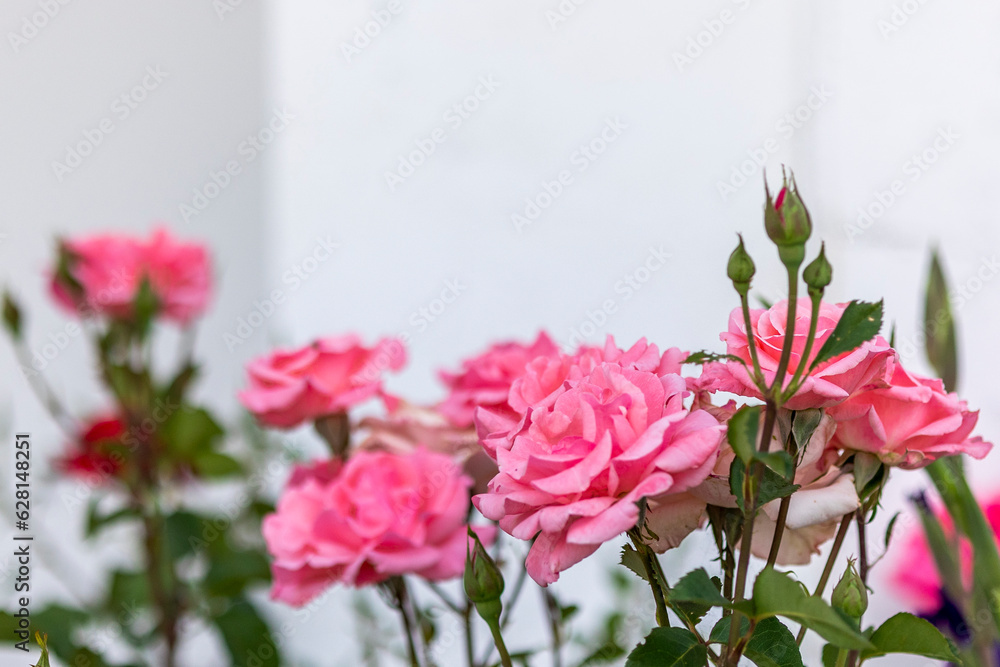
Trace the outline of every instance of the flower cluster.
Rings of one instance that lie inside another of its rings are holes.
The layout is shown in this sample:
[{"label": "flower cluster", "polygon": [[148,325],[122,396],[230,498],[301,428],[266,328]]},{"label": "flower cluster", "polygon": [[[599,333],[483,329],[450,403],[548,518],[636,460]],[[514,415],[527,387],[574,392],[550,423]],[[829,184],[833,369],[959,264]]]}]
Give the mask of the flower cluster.
[{"label": "flower cluster", "polygon": [[166,319],[185,326],[205,311],[211,294],[212,278],[209,254],[203,244],[178,242],[164,229],[156,229],[148,240],[113,234],[61,241],[59,263],[51,278],[51,290],[58,303],[71,312],[126,320],[135,316],[136,302],[144,282],[148,283],[156,302],[154,307]]}]

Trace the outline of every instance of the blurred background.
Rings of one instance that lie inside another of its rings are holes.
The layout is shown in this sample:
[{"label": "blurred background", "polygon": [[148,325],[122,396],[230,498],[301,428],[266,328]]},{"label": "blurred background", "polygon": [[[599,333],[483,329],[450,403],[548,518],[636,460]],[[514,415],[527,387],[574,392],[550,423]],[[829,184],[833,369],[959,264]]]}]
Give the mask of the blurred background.
[{"label": "blurred background", "polygon": [[[46,297],[45,278],[57,236],[104,230],[146,231],[157,222],[212,246],[217,268],[216,306],[199,331],[198,354],[211,362],[199,392],[234,423],[241,414],[234,397],[247,360],[272,346],[342,331],[410,335],[410,364],[389,388],[426,403],[443,395],[435,374],[499,338],[532,338],[541,327],[566,346],[613,336],[625,345],[644,335],[664,347],[721,349],[718,337],[736,300],[723,270],[740,231],[758,264],[761,297],[781,298],[780,266],[762,228],[763,171],[775,187],[783,164],[793,168],[816,225],[810,256],[824,240],[836,274],[827,296],[839,301],[883,298],[907,365],[924,372],[920,315],[930,247],[939,246],[952,284],[960,337],[961,393],[981,414],[979,433],[996,441],[1000,422],[992,384],[1000,266],[997,215],[1000,139],[1000,50],[995,39],[1000,7],[990,3],[889,0],[832,4],[753,0],[674,4],[588,0],[488,0],[484,2],[183,0],[161,3],[114,0],[6,0],[0,10],[0,110],[0,276],[30,308],[32,345],[45,360],[44,376],[80,412],[101,408],[84,337],[66,335],[66,321]],[[350,618],[354,595],[338,588],[305,617],[272,604],[273,618],[299,625],[295,664],[354,665],[360,661]],[[50,568],[69,567],[81,594],[106,558],[129,558],[110,544],[86,545],[71,530],[81,509],[66,501],[68,490],[51,478],[52,490],[34,511],[62,541],[48,558]],[[9,349],[1,353],[3,430],[31,431],[42,458],[62,450],[62,439],[31,394]],[[611,598],[604,581],[618,548],[609,544],[596,557],[568,571],[554,589],[562,601],[598,605]],[[927,482],[921,473],[900,475],[889,488],[883,523]],[[996,454],[969,471],[979,492],[996,491]],[[678,573],[712,557],[708,542],[667,558]],[[524,611],[511,636],[541,643],[540,611]],[[889,617],[902,603],[883,585],[872,599],[871,621]],[[66,596],[64,586],[38,572],[38,597]],[[0,556],[1,600],[9,601],[12,556]],[[193,647],[184,664],[210,665],[216,646]],[[872,574],[876,585],[906,554],[892,553]],[[302,433],[291,436],[319,454],[320,446]],[[287,298],[275,309],[265,303],[276,290]],[[905,656],[877,664],[916,664]]]}]

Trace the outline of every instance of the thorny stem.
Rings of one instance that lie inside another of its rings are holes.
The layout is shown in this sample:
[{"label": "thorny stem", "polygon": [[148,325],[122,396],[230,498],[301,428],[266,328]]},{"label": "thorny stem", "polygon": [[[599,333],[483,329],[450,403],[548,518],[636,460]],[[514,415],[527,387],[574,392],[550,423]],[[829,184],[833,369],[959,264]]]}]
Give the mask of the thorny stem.
[{"label": "thorny stem", "polygon": [[[867,526],[867,512],[864,506],[855,512],[859,544],[858,572],[863,586],[867,587],[867,580],[869,569],[869,565],[867,553],[866,524]],[[856,667],[860,653],[856,650],[851,650],[848,656],[847,663],[847,667]]]},{"label": "thorny stem", "polygon": [[757,350],[750,317],[748,297],[745,293],[740,296],[745,329],[747,336],[748,346],[753,366],[754,376],[754,380],[762,385],[763,382],[763,376],[759,361]]},{"label": "thorny stem", "polygon": [[424,667],[420,648],[419,625],[410,595],[404,579],[399,575],[388,580],[399,611],[407,642],[408,655],[412,667]]},{"label": "thorny stem", "polygon": [[788,367],[794,339],[795,322],[797,311],[798,277],[798,267],[788,267],[788,293],[786,324],[782,351],[770,390],[771,396],[781,398],[784,378]]},{"label": "thorny stem", "polygon": [[798,366],[789,384],[787,395],[783,395],[783,400],[788,400],[796,393],[805,374],[810,355],[815,341],[815,336],[818,325],[818,316],[821,303],[821,298],[818,293],[810,299],[812,304],[809,331],[806,341],[805,347]]},{"label": "thorny stem", "polygon": [[[778,556],[789,509],[791,496],[789,495],[784,497],[780,500],[778,517],[777,518],[771,546],[767,562],[767,567],[773,567]],[[785,451],[791,453],[791,448],[793,436],[793,432],[790,427],[788,436],[785,443]],[[793,458],[792,480],[794,480],[795,474],[795,459]]]},{"label": "thorny stem", "polygon": [[650,549],[633,530],[628,533],[642,561],[644,570],[652,592],[656,609],[656,617],[657,625],[661,627],[669,627],[669,621],[664,593],[660,584],[660,580]]}]

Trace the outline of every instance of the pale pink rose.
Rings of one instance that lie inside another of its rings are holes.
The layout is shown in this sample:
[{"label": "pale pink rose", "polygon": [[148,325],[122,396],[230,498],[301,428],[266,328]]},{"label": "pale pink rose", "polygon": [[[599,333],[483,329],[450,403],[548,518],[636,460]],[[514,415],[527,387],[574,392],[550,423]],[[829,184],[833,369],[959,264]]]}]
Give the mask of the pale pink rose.
[{"label": "pale pink rose", "polygon": [[356,335],[320,339],[308,346],[294,350],[279,350],[248,364],[249,386],[239,394],[240,401],[264,425],[280,428],[290,428],[311,420],[341,412],[354,405],[382,393],[382,371],[401,369],[407,357],[402,343],[395,339],[382,339],[372,347],[365,347]]},{"label": "pale pink rose", "polygon": [[481,406],[499,408],[506,406],[511,384],[523,374],[528,363],[539,357],[557,357],[560,353],[558,347],[545,332],[540,332],[535,341],[529,345],[513,341],[504,342],[493,345],[480,355],[464,361],[458,373],[440,372],[440,378],[448,388],[449,394],[437,409],[455,425],[462,427],[472,427],[476,409]]},{"label": "pale pink rose", "polygon": [[421,447],[433,452],[444,454],[455,460],[474,481],[474,492],[483,492],[497,471],[496,465],[485,453],[479,444],[475,429],[471,427],[462,428],[455,426],[436,409],[411,404],[399,399],[386,417],[367,417],[358,424],[365,436],[358,445],[359,450],[388,451],[404,454]]},{"label": "pale pink rose", "polygon": [[[655,509],[671,505],[667,496],[678,495],[700,484],[712,469],[724,428],[708,412],[684,409],[685,379],[674,373],[659,374],[614,362],[584,363],[589,368],[585,374],[570,369],[562,389],[542,406],[530,407],[513,429],[494,439],[499,472],[490,484],[488,493],[474,497],[473,502],[487,518],[499,521],[500,527],[518,539],[534,540],[526,562],[530,576],[542,586],[557,581],[559,573],[594,552],[603,543],[635,526],[639,516],[637,502],[645,497]],[[662,520],[670,513],[666,508],[654,521],[664,534],[664,548],[682,537]],[[685,511],[680,522],[692,531],[701,519]],[[651,368],[669,365],[657,354]],[[476,419],[497,415],[481,408]],[[628,354],[616,354],[621,362]],[[509,425],[496,420],[501,429]]]},{"label": "pale pink rose", "polygon": [[[877,336],[856,349],[824,362],[806,376],[795,396],[785,402],[784,407],[793,410],[829,407],[842,402],[854,393],[871,385],[885,386],[894,352],[882,337]],[[741,308],[731,311],[728,330],[719,336],[727,345],[726,352],[743,360],[747,365],[734,361],[706,364],[700,382],[702,387],[711,391],[725,391],[756,398],[762,398],[747,369],[753,367]],[[750,314],[751,326],[761,368],[768,386],[773,382],[784,343],[788,302],[782,301],[767,309],[751,309]],[[782,387],[787,388],[804,352],[810,324],[811,306],[807,299],[798,299],[794,335],[789,365]],[[824,303],[820,307],[815,340],[809,358],[810,364],[832,332],[848,304]]]},{"label": "pale pink rose", "polygon": [[969,412],[966,403],[955,394],[945,392],[942,380],[925,378],[909,373],[897,361],[894,365],[889,386],[862,392],[828,411],[838,422],[834,443],[843,449],[870,452],[886,464],[911,469],[922,467],[942,456],[965,453],[981,460],[991,449],[993,444],[971,434],[978,420],[978,412]]},{"label": "pale pink rose", "polygon": [[[914,517],[910,530],[894,538],[889,549],[890,570],[887,578],[890,584],[902,598],[908,602],[917,614],[934,614],[945,602],[943,584],[924,532],[919,521]],[[969,589],[973,582],[973,550],[967,538],[963,536],[958,539],[958,557],[964,586]],[[1000,496],[995,495],[979,502],[1000,546]],[[933,510],[949,539],[954,539],[954,528],[950,517],[942,506]]]},{"label": "pale pink rose", "polygon": [[359,586],[380,582],[394,575],[412,574],[434,581],[457,577],[464,571],[467,543],[466,527],[471,480],[446,456],[419,449],[405,455],[382,452],[359,451],[343,464],[322,464],[298,471],[278,502],[276,512],[263,519],[262,532],[273,559],[272,568],[274,579],[272,598],[300,607],[332,584]]},{"label": "pale pink rose", "polygon": [[212,289],[211,263],[207,249],[199,244],[176,241],[165,229],[157,229],[147,241],[121,235],[100,235],[82,239],[63,240],[60,247],[61,268],[53,272],[51,289],[58,302],[69,310],[83,314],[105,315],[117,319],[132,318],[134,303],[143,279],[148,280],[159,306],[159,315],[183,325],[201,315],[207,307]]},{"label": "pale pink rose", "polygon": [[[782,565],[807,564],[822,544],[833,538],[843,516],[855,511],[860,505],[852,474],[841,472],[837,466],[838,452],[830,443],[837,425],[831,417],[824,415],[803,452],[799,455],[794,482],[801,487],[791,497],[777,562]],[[728,444],[724,444],[713,471],[703,483],[691,491],[692,495],[711,505],[732,508],[738,507],[737,502],[730,489],[729,472],[735,455]],[[780,499],[765,504],[755,521],[751,552],[759,558],[768,558],[780,507]],[[788,411],[782,411],[772,438],[770,451],[780,451],[790,426]]]}]

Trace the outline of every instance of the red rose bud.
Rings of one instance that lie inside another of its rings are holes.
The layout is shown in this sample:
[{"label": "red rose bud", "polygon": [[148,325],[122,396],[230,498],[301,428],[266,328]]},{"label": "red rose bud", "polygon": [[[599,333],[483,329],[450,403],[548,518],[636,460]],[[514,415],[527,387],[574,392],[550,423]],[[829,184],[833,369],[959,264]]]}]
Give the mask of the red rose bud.
[{"label": "red rose bud", "polygon": [[783,186],[777,197],[772,201],[769,190],[765,182],[766,200],[764,213],[766,230],[769,237],[778,247],[781,258],[784,264],[791,267],[798,266],[804,259],[805,244],[811,235],[812,227],[809,213],[798,194],[793,175],[790,184],[786,176],[783,182]]},{"label": "red rose bud", "polygon": [[755,266],[752,259],[746,250],[743,241],[742,236],[738,234],[739,238],[739,243],[737,247],[730,256],[727,269],[727,273],[736,290],[741,296],[745,296],[748,292],[750,287],[750,283],[755,273]]},{"label": "red rose bud", "polygon": [[471,548],[467,555],[466,567],[463,579],[464,586],[467,597],[474,603],[480,616],[489,623],[499,619],[502,609],[501,595],[504,589],[504,582],[502,574],[494,561],[483,546],[475,532],[470,528],[468,532]]},{"label": "red rose bud", "polygon": [[828,286],[832,280],[832,267],[825,256],[825,244],[821,244],[821,248],[819,256],[803,270],[803,279],[807,286],[810,296],[814,298],[821,298],[826,286]]}]

